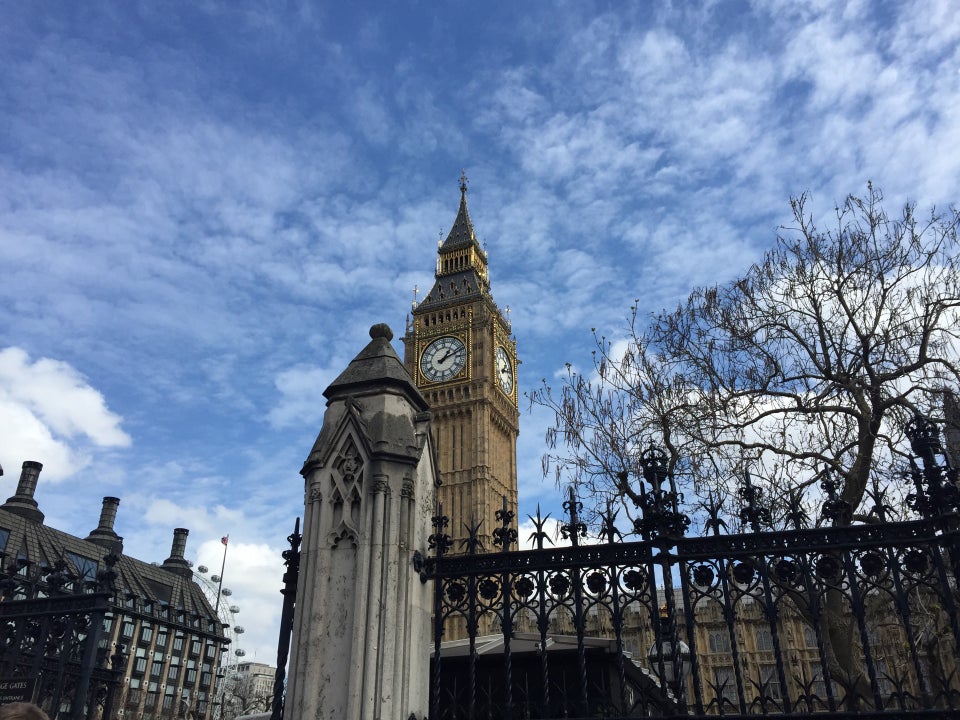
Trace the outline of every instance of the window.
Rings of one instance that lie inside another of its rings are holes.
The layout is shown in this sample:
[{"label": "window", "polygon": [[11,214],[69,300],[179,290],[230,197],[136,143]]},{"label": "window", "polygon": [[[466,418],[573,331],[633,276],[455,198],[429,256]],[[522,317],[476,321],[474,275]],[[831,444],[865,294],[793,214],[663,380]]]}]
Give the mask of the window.
[{"label": "window", "polygon": [[191,655],[199,655],[201,650],[201,642],[198,640],[193,640],[191,644]]},{"label": "window", "polygon": [[725,631],[713,631],[709,633],[709,648],[710,652],[730,652],[730,645],[729,634]]},{"label": "window", "polygon": [[758,628],[755,634],[757,651],[773,651],[773,643],[770,630],[765,628]]},{"label": "window", "polygon": [[782,698],[780,682],[777,674],[776,665],[770,664],[760,665],[761,694],[768,698],[778,701]]},{"label": "window", "polygon": [[813,648],[817,647],[816,634],[812,628],[808,626],[804,626],[804,638],[807,648]]},{"label": "window", "polygon": [[728,709],[728,705],[736,706],[737,702],[737,694],[735,680],[734,671],[732,666],[721,666],[714,669],[714,683],[717,696],[718,704],[725,709]]},{"label": "window", "polygon": [[145,625],[141,627],[140,642],[144,644],[149,644],[153,638],[154,632],[153,628],[148,625]]},{"label": "window", "polygon": [[184,645],[184,638],[181,634],[174,637],[173,646],[173,652],[178,653],[182,652]]},{"label": "window", "polygon": [[135,625],[133,621],[128,619],[124,619],[124,623],[122,629],[122,633],[123,637],[129,639],[133,637],[135,629]]},{"label": "window", "polygon": [[27,556],[24,548],[22,545],[17,554],[18,575],[26,576],[28,569],[32,563]]},{"label": "window", "polygon": [[894,685],[890,678],[888,667],[886,660],[878,659],[875,664],[878,688],[881,695],[886,698],[890,696],[894,691]]},{"label": "window", "polygon": [[812,666],[813,678],[812,691],[815,696],[821,700],[825,700],[827,696],[826,691],[826,684],[824,678],[822,667],[819,663],[813,663]]},{"label": "window", "polygon": [[161,609],[168,607],[172,594],[172,586],[155,580],[147,579],[145,580],[148,590],[148,594],[154,604],[159,604]]},{"label": "window", "polygon": [[96,561],[73,552],[67,551],[66,555],[73,565],[78,577],[81,582],[91,582],[96,581],[98,565]]},{"label": "window", "polygon": [[168,669],[168,675],[167,673],[168,682],[173,683],[178,679],[179,675],[179,667],[171,663],[170,667]]},{"label": "window", "polygon": [[9,530],[4,528],[0,528],[0,550],[3,550],[5,548],[9,538],[10,532]]},{"label": "window", "polygon": [[196,682],[197,674],[196,669],[188,669],[186,675],[186,684],[192,685]]},{"label": "window", "polygon": [[166,650],[168,640],[168,636],[165,629],[159,629],[157,636],[156,645],[155,647],[159,650]]},{"label": "window", "polygon": [[134,672],[139,674],[143,674],[146,670],[147,658],[143,657],[139,657],[135,659]]}]

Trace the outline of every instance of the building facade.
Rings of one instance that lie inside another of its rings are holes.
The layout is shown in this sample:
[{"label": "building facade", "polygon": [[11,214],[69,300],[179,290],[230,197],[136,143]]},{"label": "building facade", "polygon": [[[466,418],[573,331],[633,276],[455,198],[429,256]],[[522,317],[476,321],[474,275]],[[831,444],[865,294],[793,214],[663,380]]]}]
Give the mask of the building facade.
[{"label": "building facade", "polygon": [[[222,626],[202,589],[194,582],[190,563],[184,558],[188,529],[175,529],[170,555],[162,564],[152,564],[123,554],[123,539],[113,530],[120,499],[104,497],[98,524],[84,539],[46,525],[34,495],[42,465],[38,462],[25,461],[17,490],[0,508],[0,546],[6,573],[31,580],[34,586],[45,587],[56,573],[58,591],[70,592],[84,584],[94,584],[105,566],[105,556],[116,556],[111,570],[116,574],[110,611],[106,615],[99,647],[113,655],[120,649],[123,661],[121,685],[113,702],[112,717],[142,720],[190,716],[202,720],[218,717],[215,706],[216,674],[227,639]],[[3,588],[0,602],[24,599],[13,582]],[[53,716],[65,709],[49,707],[49,698],[34,698]]]},{"label": "building facade", "polygon": [[468,526],[479,524],[480,551],[493,551],[492,530],[500,524],[496,512],[503,510],[503,497],[515,529],[517,508],[517,439],[519,431],[516,342],[508,319],[491,295],[487,253],[479,243],[468,212],[466,179],[461,177],[459,210],[448,236],[439,244],[434,284],[422,301],[415,303],[406,328],[404,364],[430,406],[441,484],[437,494],[443,513],[451,519],[448,531],[453,539],[452,553],[463,552]]},{"label": "building facade", "polygon": [[244,661],[237,664],[225,679],[222,695],[222,718],[227,720],[249,714],[269,711],[271,707],[276,669],[273,665],[249,661]]}]

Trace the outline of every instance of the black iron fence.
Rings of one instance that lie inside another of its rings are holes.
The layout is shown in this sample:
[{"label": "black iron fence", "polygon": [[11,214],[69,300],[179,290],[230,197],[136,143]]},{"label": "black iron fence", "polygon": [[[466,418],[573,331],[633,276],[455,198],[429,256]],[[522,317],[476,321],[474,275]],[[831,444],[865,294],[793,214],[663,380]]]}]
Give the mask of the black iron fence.
[{"label": "black iron fence", "polygon": [[874,523],[850,524],[850,511],[829,481],[823,483],[822,513],[817,523],[808,520],[796,495],[789,510],[792,528],[772,531],[759,491],[745,479],[739,515],[749,532],[727,535],[718,508],[707,508],[706,536],[688,537],[689,518],[680,511],[680,498],[659,452],[652,448],[643,454],[643,500],[629,533],[618,529],[613,511],[602,516],[598,536],[591,545],[572,490],[561,530],[570,547],[547,547],[546,518],[534,516],[536,550],[517,551],[511,513],[499,510],[494,552],[482,552],[474,533],[461,548],[453,548],[442,513],[435,518],[430,558],[414,558],[422,579],[435,581],[430,720],[488,718],[618,718],[656,716],[750,716],[759,714],[908,717],[955,717],[960,710],[960,625],[957,578],[960,567],[960,500],[956,472],[947,466],[934,428],[918,420],[911,430],[913,449],[922,462],[913,473],[914,490],[908,499],[917,519],[893,522],[880,487],[872,488]]},{"label": "black iron fence", "polygon": [[119,647],[112,654],[103,633],[104,623],[112,605],[115,555],[105,557],[105,569],[93,580],[74,576],[63,561],[50,566],[41,566],[29,561],[15,559],[5,564],[0,552],[0,680],[6,688],[26,689],[27,695],[8,699],[32,700],[46,709],[52,720],[91,720],[114,717],[113,702],[125,659]]}]

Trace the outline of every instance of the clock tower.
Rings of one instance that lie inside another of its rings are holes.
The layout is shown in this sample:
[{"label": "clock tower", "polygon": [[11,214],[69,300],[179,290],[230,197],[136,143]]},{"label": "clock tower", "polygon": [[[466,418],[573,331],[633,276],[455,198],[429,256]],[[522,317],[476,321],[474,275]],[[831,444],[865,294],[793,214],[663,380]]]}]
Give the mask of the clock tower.
[{"label": "clock tower", "polygon": [[451,519],[447,531],[455,542],[450,552],[465,552],[462,541],[468,534],[470,525],[479,525],[478,532],[484,552],[499,550],[492,543],[492,530],[500,525],[495,516],[507,497],[507,509],[513,512],[511,526],[517,528],[517,439],[519,432],[516,341],[511,337],[511,325],[491,296],[487,255],[477,239],[467,208],[465,176],[461,176],[461,198],[457,216],[447,238],[439,244],[434,286],[420,303],[415,302],[404,339],[406,366],[430,406],[441,484],[437,494],[443,513]]}]

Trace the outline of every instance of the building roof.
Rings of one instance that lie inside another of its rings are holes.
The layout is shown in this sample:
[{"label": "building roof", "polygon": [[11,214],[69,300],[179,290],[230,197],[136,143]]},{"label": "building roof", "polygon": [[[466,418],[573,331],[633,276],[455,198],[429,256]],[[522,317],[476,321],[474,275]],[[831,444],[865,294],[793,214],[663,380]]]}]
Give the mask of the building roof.
[{"label": "building roof", "polygon": [[416,306],[415,311],[419,313],[438,308],[467,299],[489,298],[490,287],[486,253],[477,239],[467,206],[466,197],[466,177],[461,177],[461,197],[457,216],[446,239],[439,247],[435,283],[423,300]]},{"label": "building roof", "polygon": [[[32,499],[32,487],[25,488],[23,478],[17,494],[0,507],[0,561],[6,574],[15,574],[24,568],[43,577],[61,566],[69,581],[88,583],[88,589],[95,590],[98,573],[106,569],[105,557],[112,553],[116,555],[115,572],[116,601],[122,605],[127,599],[136,598],[138,606],[147,603],[171,607],[170,623],[175,626],[178,622],[223,637],[223,631],[214,610],[200,586],[193,581],[188,562],[181,557],[187,531],[182,529],[175,531],[172,555],[163,565],[151,564],[122,553],[122,539],[112,531],[112,514],[106,526],[103,514],[98,528],[84,539],[44,524],[42,513],[30,512],[23,502],[24,497]],[[104,508],[115,510],[120,501],[115,498],[104,498]]]},{"label": "building roof", "polygon": [[415,385],[408,371],[390,343],[393,334],[388,325],[380,323],[370,327],[371,341],[350,363],[346,369],[327,387],[323,394],[329,400],[337,396],[362,393],[363,391],[380,389],[386,386],[399,390],[407,396],[413,406],[422,411],[427,409],[427,403]]},{"label": "building roof", "polygon": [[440,249],[441,253],[448,250],[458,249],[473,244],[482,250],[476,237],[467,207],[466,196],[467,188],[465,176],[462,176],[460,185],[461,197],[457,216],[446,239],[442,244]]}]

